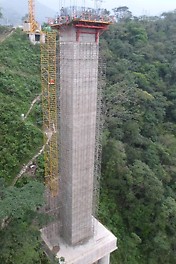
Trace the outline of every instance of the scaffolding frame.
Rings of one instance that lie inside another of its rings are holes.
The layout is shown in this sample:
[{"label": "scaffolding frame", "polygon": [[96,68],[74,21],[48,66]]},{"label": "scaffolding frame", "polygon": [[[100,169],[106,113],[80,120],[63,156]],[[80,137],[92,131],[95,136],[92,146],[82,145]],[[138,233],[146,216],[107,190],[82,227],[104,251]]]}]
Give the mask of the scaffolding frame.
[{"label": "scaffolding frame", "polygon": [[44,142],[45,148],[44,152],[45,170],[45,181],[46,185],[49,189],[52,197],[58,196],[58,141],[57,136],[58,138],[57,119],[57,106],[56,75],[56,32],[47,32],[46,35],[46,39],[45,43],[41,43],[41,72],[42,94],[43,121],[44,138]]},{"label": "scaffolding frame", "polygon": [[[104,65],[99,57],[99,44],[95,37],[97,30],[93,28],[88,28],[86,33],[81,34],[79,40],[77,40],[75,27],[74,26],[69,29],[61,28],[59,42],[57,46],[55,31],[46,33],[46,43],[41,45],[41,74],[42,86],[43,120],[45,149],[44,153],[45,165],[46,201],[45,212],[50,216],[54,216],[52,222],[44,229],[44,233],[50,241],[56,241],[57,232],[64,237],[66,243],[74,245],[81,243],[92,237],[96,230],[96,220],[92,216],[97,216],[99,195],[99,188],[101,169],[101,161],[102,99],[102,89],[104,85]],[[62,166],[58,166],[58,158],[61,165]],[[57,140],[57,133],[60,134]],[[70,37],[71,35],[72,41],[70,42]],[[58,184],[60,188],[58,193]]]},{"label": "scaffolding frame", "polygon": [[[98,56],[99,50],[93,34],[81,34],[80,38],[80,42],[76,41],[76,35],[74,32],[73,41],[71,44],[67,40],[68,33],[63,29],[60,34],[60,70],[59,74],[60,80],[60,92],[59,101],[60,113],[59,118],[60,134],[59,141],[61,141],[59,150],[61,155],[60,160],[61,167],[60,168],[60,182],[61,186],[60,195],[60,207],[62,214],[60,215],[61,223],[61,228],[62,234],[70,244],[80,243],[84,239],[83,234],[87,238],[92,236],[94,232],[94,222],[92,217],[92,213],[94,174],[94,167],[95,151],[96,122],[100,118],[96,119],[97,102],[98,62]],[[74,227],[72,234],[72,241],[69,240],[69,235],[67,232],[72,224]],[[95,189],[99,188],[97,183]],[[98,198],[94,200],[95,204]],[[70,207],[70,212],[67,211]],[[97,128],[97,133],[99,133]]]},{"label": "scaffolding frame", "polygon": [[96,124],[95,145],[95,151],[94,172],[94,177],[93,192],[93,196],[92,213],[94,217],[98,218],[99,212],[99,203],[100,187],[101,171],[102,151],[102,135],[104,122],[103,111],[103,89],[105,88],[106,82],[106,63],[105,63],[102,55],[100,51],[99,53],[98,70],[98,77],[97,98],[97,107]]}]

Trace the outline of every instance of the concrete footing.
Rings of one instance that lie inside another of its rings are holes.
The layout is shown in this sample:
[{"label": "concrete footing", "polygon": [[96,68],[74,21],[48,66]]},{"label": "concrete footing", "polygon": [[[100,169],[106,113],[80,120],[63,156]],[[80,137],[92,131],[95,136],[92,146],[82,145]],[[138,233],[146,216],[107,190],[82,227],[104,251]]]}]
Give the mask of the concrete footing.
[{"label": "concrete footing", "polygon": [[60,237],[56,237],[52,240],[54,241],[49,241],[45,234],[47,232],[45,232],[47,227],[42,230],[41,231],[43,240],[51,252],[53,252],[53,247],[57,244],[60,250],[55,254],[57,259],[62,261],[61,262],[61,263],[68,264],[91,264],[95,263],[102,264],[109,264],[110,254],[112,252],[117,249],[116,242],[117,244],[117,238],[106,228],[99,222],[95,219],[94,218],[95,226],[94,235],[90,240],[85,243],[81,245],[75,246],[70,246],[65,243]]},{"label": "concrete footing", "polygon": [[98,264],[109,264],[110,262],[110,254],[107,255],[98,261]]}]

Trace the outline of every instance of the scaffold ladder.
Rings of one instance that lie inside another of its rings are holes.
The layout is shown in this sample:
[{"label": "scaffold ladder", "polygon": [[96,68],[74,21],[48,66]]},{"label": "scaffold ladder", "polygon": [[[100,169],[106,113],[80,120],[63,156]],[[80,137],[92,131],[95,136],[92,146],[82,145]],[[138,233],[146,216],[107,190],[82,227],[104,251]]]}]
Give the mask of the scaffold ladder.
[{"label": "scaffold ladder", "polygon": [[56,196],[58,193],[58,145],[57,138],[58,134],[57,123],[57,102],[56,79],[56,32],[47,32],[45,38],[45,43],[41,43],[41,73],[42,95],[43,121],[44,139],[45,148],[44,152],[45,172],[45,181],[46,185],[50,190],[52,196]]}]

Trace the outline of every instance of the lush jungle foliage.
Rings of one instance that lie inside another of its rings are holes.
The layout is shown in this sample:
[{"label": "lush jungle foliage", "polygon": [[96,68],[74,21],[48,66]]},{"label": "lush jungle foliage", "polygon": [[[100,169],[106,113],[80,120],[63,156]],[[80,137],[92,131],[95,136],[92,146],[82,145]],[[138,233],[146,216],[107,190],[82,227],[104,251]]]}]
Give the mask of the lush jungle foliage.
[{"label": "lush jungle foliage", "polygon": [[101,44],[103,55],[107,64],[107,86],[104,92],[104,97],[106,105],[104,138],[103,136],[102,187],[101,206],[100,215],[102,220],[108,225],[118,238],[118,251],[112,255],[112,263],[147,264],[172,264],[176,263],[176,122],[176,12],[163,14],[163,17],[139,18],[128,17],[120,20],[104,34]]},{"label": "lush jungle foliage", "polygon": [[[3,38],[7,36],[11,29],[0,26],[0,41],[3,40],[0,44],[0,107],[1,111],[0,116],[0,263],[5,264],[30,264],[47,263],[40,246],[41,245],[39,228],[41,224],[42,217],[37,212],[37,208],[43,204],[43,193],[44,189],[43,184],[33,179],[31,181],[29,177],[25,177],[17,182],[16,186],[13,186],[13,180],[19,172],[25,162],[30,160],[37,151],[42,146],[42,133],[40,129],[41,123],[41,108],[38,104],[28,118],[24,121],[21,114],[26,114],[32,101],[40,92],[40,49],[30,43],[26,35],[18,30],[5,40]],[[40,163],[42,162],[40,157]]]},{"label": "lush jungle foliage", "polygon": [[[105,32],[101,39],[101,51],[107,66],[106,72],[107,84],[104,90],[105,114],[105,120],[103,138],[102,176],[100,212],[100,218],[113,232],[118,238],[118,250],[112,254],[112,264],[176,264],[176,258],[176,159],[176,37],[176,12],[163,14],[163,17],[150,17],[134,18],[128,8],[115,10],[118,23],[111,26],[109,31]],[[40,92],[40,73],[39,47],[30,44],[25,34],[17,30],[12,36],[0,44],[0,106],[1,110],[0,121],[0,251],[0,263],[14,264],[47,263],[40,249],[40,238],[38,230],[41,223],[40,215],[35,211],[42,203],[43,184],[26,177],[14,187],[12,182],[24,163],[30,159],[42,145],[41,120],[41,108],[39,104],[25,122],[20,115],[26,113],[32,101]],[[0,28],[0,34],[5,29]]]},{"label": "lush jungle foliage", "polygon": [[36,153],[36,151],[42,144],[42,131],[36,126],[39,119],[36,112],[35,115],[35,123],[33,119],[28,119],[24,122],[22,118],[22,114],[26,114],[32,101],[40,92],[40,66],[39,47],[32,46],[29,42],[26,35],[19,32],[17,32],[0,44],[0,102],[1,116],[0,123],[1,121],[0,130],[0,149],[1,153],[0,166],[0,176],[6,179],[9,183],[19,171],[21,166],[32,157],[32,153]]}]

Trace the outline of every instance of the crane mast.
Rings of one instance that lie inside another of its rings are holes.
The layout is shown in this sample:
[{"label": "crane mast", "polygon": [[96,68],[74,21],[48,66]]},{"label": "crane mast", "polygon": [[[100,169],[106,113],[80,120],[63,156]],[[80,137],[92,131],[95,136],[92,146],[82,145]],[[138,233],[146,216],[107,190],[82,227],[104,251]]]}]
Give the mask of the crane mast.
[{"label": "crane mast", "polygon": [[37,30],[38,26],[38,25],[35,19],[35,4],[34,0],[28,0],[28,8],[29,12],[28,16],[28,20],[30,24],[30,32],[33,33]]}]

